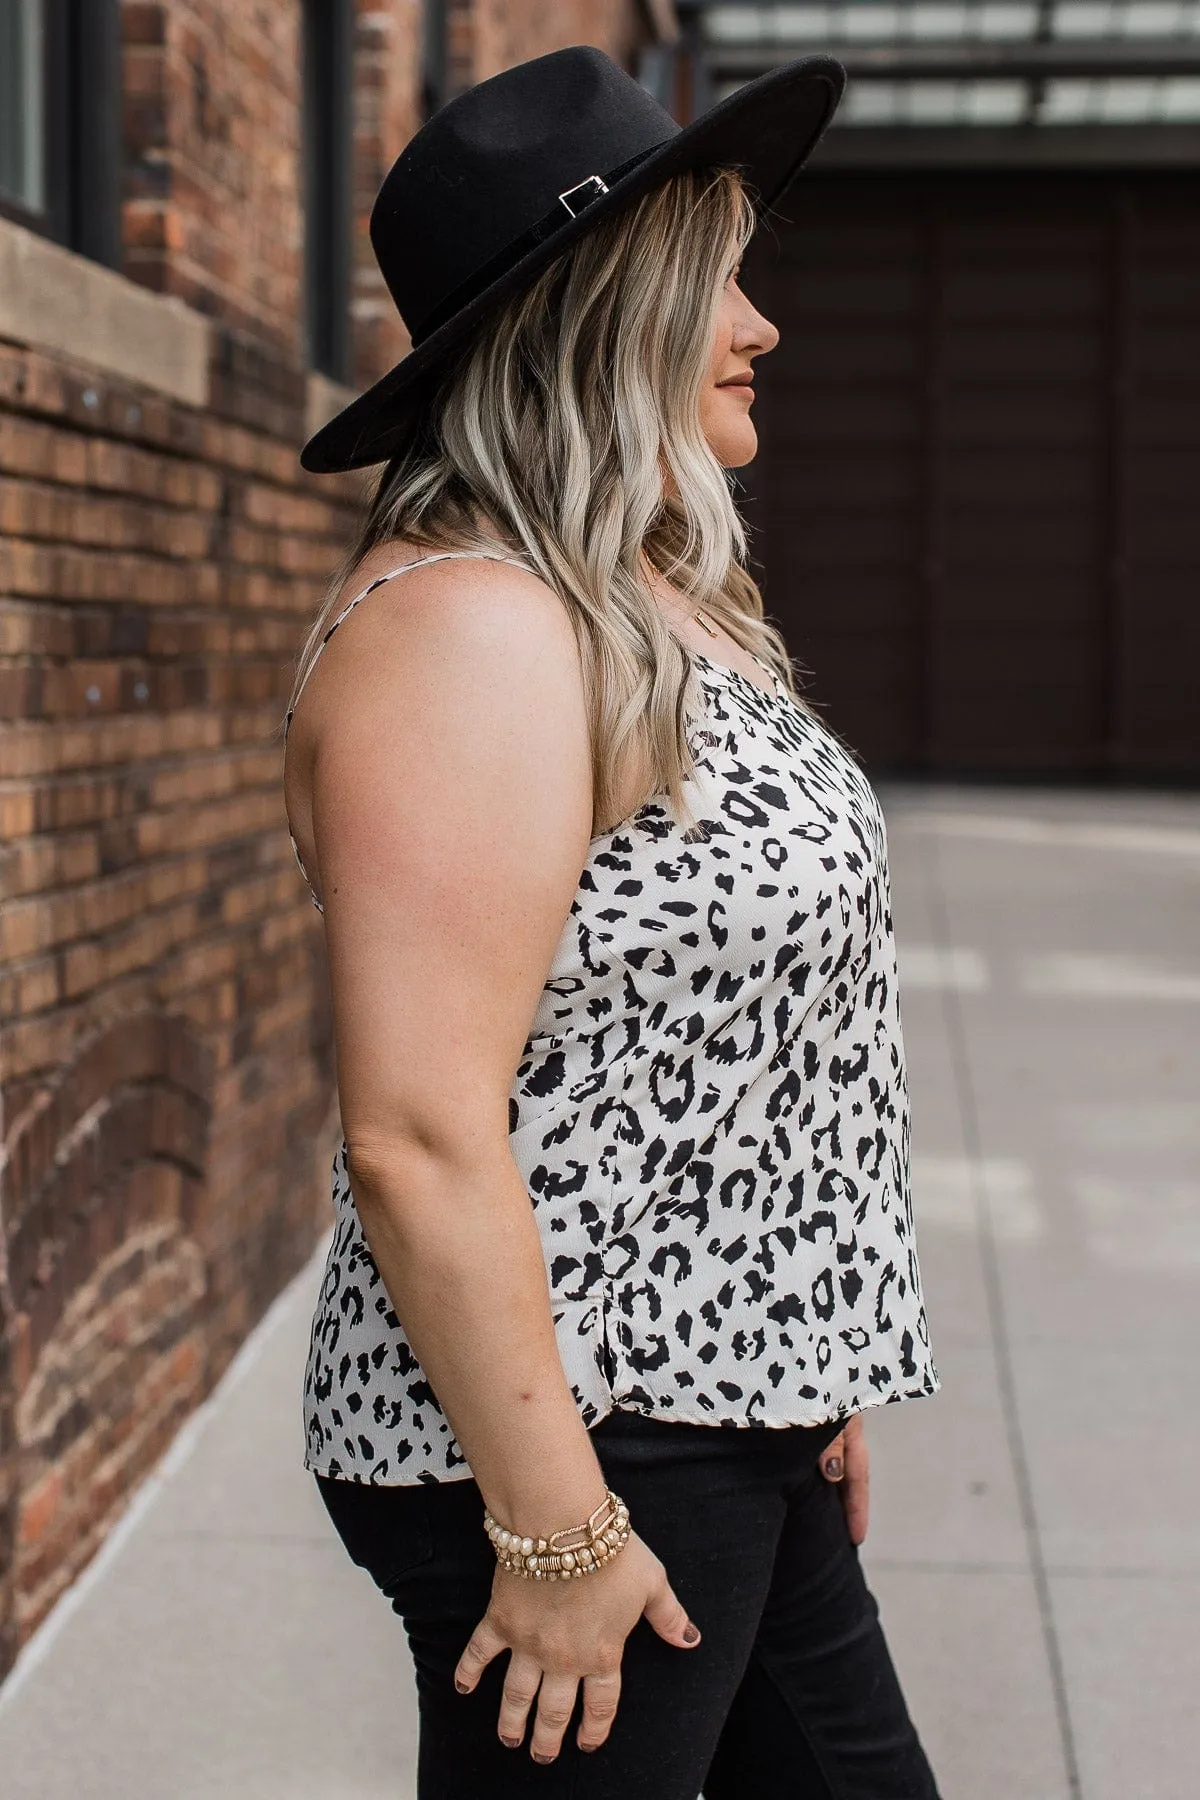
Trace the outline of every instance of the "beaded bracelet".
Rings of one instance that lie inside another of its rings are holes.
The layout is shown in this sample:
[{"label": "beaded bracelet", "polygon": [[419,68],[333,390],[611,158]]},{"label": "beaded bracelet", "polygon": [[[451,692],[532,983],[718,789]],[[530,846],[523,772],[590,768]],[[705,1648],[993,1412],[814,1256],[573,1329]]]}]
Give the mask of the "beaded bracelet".
[{"label": "beaded bracelet", "polygon": [[551,1580],[577,1578],[594,1573],[617,1554],[629,1538],[629,1514],[624,1502],[607,1487],[604,1499],[583,1525],[566,1528],[547,1537],[530,1537],[507,1530],[485,1510],[485,1528],[501,1567],[526,1579]]}]

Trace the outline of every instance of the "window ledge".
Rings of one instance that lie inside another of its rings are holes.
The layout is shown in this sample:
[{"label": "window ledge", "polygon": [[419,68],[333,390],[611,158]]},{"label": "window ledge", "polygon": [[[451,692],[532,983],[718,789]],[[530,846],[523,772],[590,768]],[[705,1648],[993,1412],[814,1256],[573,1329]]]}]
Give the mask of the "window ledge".
[{"label": "window ledge", "polygon": [[40,349],[60,352],[113,376],[128,379],[192,406],[205,407],[209,397],[210,332],[207,321],[180,301],[155,294],[114,271],[93,262],[7,219],[0,218],[0,336]]}]

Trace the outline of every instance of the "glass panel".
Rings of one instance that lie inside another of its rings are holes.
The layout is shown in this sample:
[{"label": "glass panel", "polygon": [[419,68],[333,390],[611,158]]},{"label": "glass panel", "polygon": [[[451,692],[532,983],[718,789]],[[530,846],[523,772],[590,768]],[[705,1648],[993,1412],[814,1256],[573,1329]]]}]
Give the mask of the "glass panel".
[{"label": "glass panel", "polygon": [[[715,5],[702,12],[704,30],[719,65],[723,44],[743,62],[761,59],[761,68],[810,48],[827,47],[853,61],[863,48],[889,46],[912,56],[933,45],[1010,44],[1015,52],[1049,34],[1068,53],[1085,56],[1091,47],[1122,45],[1194,46],[1200,37],[1200,0],[1011,0],[896,0],[833,0],[827,5]],[[996,73],[903,75],[897,70],[880,79],[860,69],[851,80],[835,126],[1028,126],[1191,123],[1200,119],[1200,74],[1140,75],[1134,70],[1093,77],[1048,74],[1036,81],[1027,68],[1006,74],[1002,50],[988,53]],[[753,72],[739,78],[724,70],[716,88],[718,99],[731,92]]]},{"label": "glass panel", "polygon": [[1065,79],[1049,82],[1039,110],[1039,123],[1050,125],[1091,123],[1130,124],[1191,123],[1200,120],[1200,77],[1168,77],[1147,79],[1122,78],[1085,80]]},{"label": "glass panel", "polygon": [[1009,81],[996,80],[972,82],[963,84],[969,90],[963,122],[980,125],[1002,125],[1018,123],[1025,119],[1029,110],[1029,88],[1027,82],[1015,80]]},{"label": "glass panel", "polygon": [[1185,30],[1190,22],[1187,17],[1192,8],[1179,3],[1153,4],[1126,4],[1122,30],[1127,35],[1164,36],[1176,35]]},{"label": "glass panel", "polygon": [[983,39],[1020,41],[1034,37],[1037,28],[1038,10],[1035,4],[984,4],[979,9],[979,34]]},{"label": "glass panel", "polygon": [[909,10],[909,30],[912,37],[919,40],[943,40],[960,38],[964,35],[969,9],[966,5],[926,4],[916,3]]},{"label": "glass panel", "polygon": [[35,213],[44,207],[43,91],[42,70],[42,0],[0,0],[0,193]]},{"label": "glass panel", "polygon": [[1101,117],[1105,122],[1118,123],[1145,122],[1157,118],[1160,83],[1152,79],[1115,79],[1098,84],[1101,90]]},{"label": "glass panel", "polygon": [[860,81],[849,88],[838,118],[847,125],[873,126],[892,125],[1008,125],[1024,120],[1029,110],[1029,87],[1024,81],[961,81]]},{"label": "glass panel", "polygon": [[1163,81],[1161,117],[1165,122],[1200,122],[1200,77],[1172,77]]},{"label": "glass panel", "polygon": [[[964,0],[958,4],[905,0],[883,5],[879,0],[838,0],[826,5],[761,4],[755,5],[716,4],[703,9],[703,33],[708,43],[781,49],[809,46],[915,44],[981,41],[1022,42],[1038,37],[1041,7],[1033,0]],[[1140,39],[1193,39],[1200,35],[1200,0],[1054,0],[1046,10],[1050,36],[1070,42]]]},{"label": "glass panel", "polygon": [[835,23],[840,9],[834,6],[757,6],[717,5],[704,10],[703,19],[704,36],[709,42],[740,45],[757,44],[819,43],[831,41],[841,35]]},{"label": "glass panel", "polygon": [[839,38],[869,42],[886,42],[900,34],[905,8],[899,5],[868,5],[838,9],[837,34]]},{"label": "glass panel", "polygon": [[901,84],[887,81],[873,81],[849,86],[838,113],[838,120],[845,125],[886,126],[897,122],[898,93]]},{"label": "glass panel", "polygon": [[1088,80],[1063,80],[1048,81],[1038,111],[1038,122],[1042,124],[1076,124],[1096,118],[1096,102],[1092,91],[1098,84]]},{"label": "glass panel", "polygon": [[1193,0],[1086,0],[1059,0],[1053,10],[1052,31],[1055,36],[1064,39],[1190,38],[1200,34],[1200,9]]},{"label": "glass panel", "polygon": [[1117,27],[1117,7],[1112,4],[1078,3],[1078,0],[1061,0],[1054,8],[1053,27],[1054,35],[1065,38],[1103,38],[1111,35]]}]

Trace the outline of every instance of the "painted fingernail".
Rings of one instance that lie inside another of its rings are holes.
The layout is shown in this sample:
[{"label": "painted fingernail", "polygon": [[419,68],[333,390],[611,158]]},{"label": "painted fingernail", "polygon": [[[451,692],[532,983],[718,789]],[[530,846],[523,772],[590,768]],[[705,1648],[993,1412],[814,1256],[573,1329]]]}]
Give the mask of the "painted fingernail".
[{"label": "painted fingernail", "polygon": [[520,1746],[520,1740],[516,1738],[506,1737],[501,1735],[500,1740],[504,1746],[514,1750]]},{"label": "painted fingernail", "polygon": [[838,1457],[830,1457],[825,1464],[825,1472],[826,1478],[832,1481],[839,1481],[842,1477],[842,1460]]},{"label": "painted fingernail", "polygon": [[549,1764],[554,1761],[554,1756],[531,1752],[532,1759],[539,1764]]},{"label": "painted fingernail", "polygon": [[700,1635],[699,1631],[693,1624],[689,1623],[684,1629],[683,1636],[686,1643],[690,1644],[694,1644],[699,1641]]},{"label": "painted fingernail", "polygon": [[469,1685],[465,1683],[457,1678],[455,1678],[454,1684],[458,1692],[464,1694],[470,1691]]}]

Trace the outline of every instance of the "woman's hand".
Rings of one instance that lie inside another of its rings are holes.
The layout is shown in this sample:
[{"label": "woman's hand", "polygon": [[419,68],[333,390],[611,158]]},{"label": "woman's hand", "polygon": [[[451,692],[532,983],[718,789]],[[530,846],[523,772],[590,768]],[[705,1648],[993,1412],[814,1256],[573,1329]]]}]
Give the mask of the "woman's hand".
[{"label": "woman's hand", "polygon": [[857,1546],[864,1541],[867,1533],[869,1506],[869,1456],[861,1415],[856,1414],[848,1421],[844,1431],[821,1453],[820,1469],[827,1480],[843,1483],[842,1494],[851,1541]]},{"label": "woman's hand", "polygon": [[497,1567],[488,1611],[473,1632],[455,1671],[455,1685],[463,1694],[474,1690],[484,1668],[505,1648],[512,1652],[504,1683],[497,1732],[509,1748],[520,1748],[535,1698],[537,1707],[530,1748],[534,1761],[549,1763],[557,1756],[574,1707],[579,1681],[583,1681],[583,1715],[576,1741],[582,1750],[595,1751],[608,1736],[620,1696],[620,1667],[625,1639],[642,1615],[665,1641],[680,1648],[694,1648],[701,1636],[668,1583],[663,1564],[633,1531],[612,1564],[583,1579],[553,1582],[526,1580]]}]

